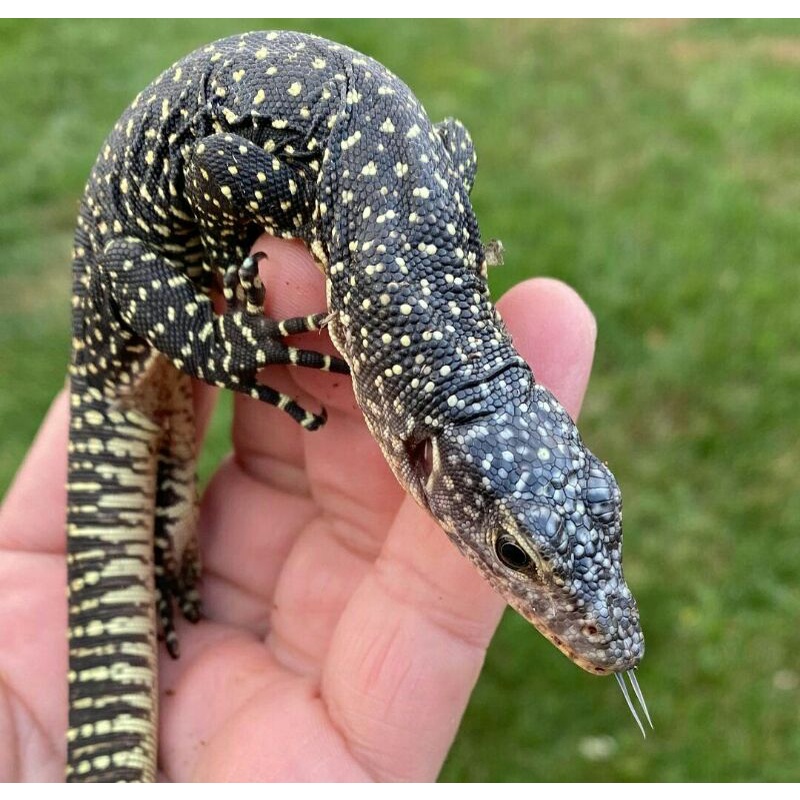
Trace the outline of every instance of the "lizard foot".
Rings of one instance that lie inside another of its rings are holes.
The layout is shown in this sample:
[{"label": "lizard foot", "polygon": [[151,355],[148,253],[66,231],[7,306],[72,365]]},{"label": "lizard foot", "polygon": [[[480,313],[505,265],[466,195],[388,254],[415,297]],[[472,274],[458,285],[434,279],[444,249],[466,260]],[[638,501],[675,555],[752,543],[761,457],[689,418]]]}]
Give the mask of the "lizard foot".
[{"label": "lizard foot", "polygon": [[321,330],[330,319],[329,313],[322,313],[276,320],[265,317],[263,311],[265,289],[258,273],[258,263],[268,258],[264,252],[257,252],[246,258],[241,265],[228,267],[223,280],[223,292],[228,308],[226,316],[226,331],[231,339],[238,340],[238,350],[243,351],[249,346],[255,346],[256,366],[260,367],[277,364],[298,366],[349,375],[349,367],[342,358],[287,345],[282,340],[288,336]]}]

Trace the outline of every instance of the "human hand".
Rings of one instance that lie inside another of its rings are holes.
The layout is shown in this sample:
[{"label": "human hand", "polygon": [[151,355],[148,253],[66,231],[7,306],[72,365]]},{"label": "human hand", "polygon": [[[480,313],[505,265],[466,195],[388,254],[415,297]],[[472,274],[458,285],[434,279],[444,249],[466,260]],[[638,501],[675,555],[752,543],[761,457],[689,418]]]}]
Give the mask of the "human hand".
[{"label": "human hand", "polygon": [[[181,659],[160,658],[160,777],[177,781],[286,781],[433,780],[437,775],[454,737],[504,605],[428,515],[401,491],[364,424],[347,378],[298,369],[269,368],[267,383],[296,397],[311,411],[326,406],[329,422],[320,432],[306,433],[283,413],[246,397],[235,397],[232,453],[220,466],[203,495],[199,528],[204,565],[202,589],[204,618],[198,625],[178,624]],[[68,402],[63,391],[56,399],[0,511],[0,780],[62,780],[65,755],[67,668],[64,532]],[[573,416],[577,415],[590,372],[595,336],[594,318],[574,292],[556,281],[537,279],[518,284],[498,304],[520,352]],[[270,317],[284,318],[325,308],[323,283],[312,260],[299,243],[263,238],[253,247],[270,255],[261,265]],[[208,420],[215,391],[196,383],[195,402],[200,431]],[[304,336],[305,347],[333,352],[328,340]]]}]

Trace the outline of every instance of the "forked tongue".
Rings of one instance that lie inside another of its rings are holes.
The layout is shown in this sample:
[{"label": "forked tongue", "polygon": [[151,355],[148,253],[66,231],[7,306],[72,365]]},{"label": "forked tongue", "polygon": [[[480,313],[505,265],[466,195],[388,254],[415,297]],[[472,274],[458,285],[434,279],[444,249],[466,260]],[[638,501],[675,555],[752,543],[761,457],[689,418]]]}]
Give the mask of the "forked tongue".
[{"label": "forked tongue", "polygon": [[[615,677],[624,697],[628,707],[636,722],[644,738],[646,738],[645,730],[637,712],[633,704],[622,673],[615,673]],[[636,697],[647,721],[652,729],[653,725],[641,690],[633,669],[625,671],[624,675],[628,677]]]}]

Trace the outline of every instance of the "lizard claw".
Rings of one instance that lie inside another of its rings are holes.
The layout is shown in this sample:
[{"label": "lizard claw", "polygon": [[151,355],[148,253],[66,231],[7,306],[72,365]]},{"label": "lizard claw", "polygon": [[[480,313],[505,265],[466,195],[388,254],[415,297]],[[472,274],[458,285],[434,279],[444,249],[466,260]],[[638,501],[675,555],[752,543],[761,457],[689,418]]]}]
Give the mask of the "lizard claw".
[{"label": "lizard claw", "polygon": [[226,302],[231,306],[245,305],[246,312],[251,315],[262,314],[265,297],[265,289],[258,273],[258,263],[269,258],[265,252],[256,252],[246,258],[241,265],[232,265],[226,270],[223,280],[223,292]]}]

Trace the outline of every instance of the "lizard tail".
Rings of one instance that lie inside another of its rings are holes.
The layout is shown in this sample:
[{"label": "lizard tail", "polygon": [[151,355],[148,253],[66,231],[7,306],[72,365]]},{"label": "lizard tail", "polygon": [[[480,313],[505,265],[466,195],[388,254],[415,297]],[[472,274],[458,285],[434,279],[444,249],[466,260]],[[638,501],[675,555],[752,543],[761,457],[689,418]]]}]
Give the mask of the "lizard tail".
[{"label": "lizard tail", "polygon": [[156,488],[154,479],[159,427],[143,414],[111,408],[100,396],[73,383],[68,480],[68,511],[67,520],[69,636],[69,713],[67,781],[151,781],[155,779],[157,710],[156,655],[157,651],[153,567],[154,552],[153,521]]}]

